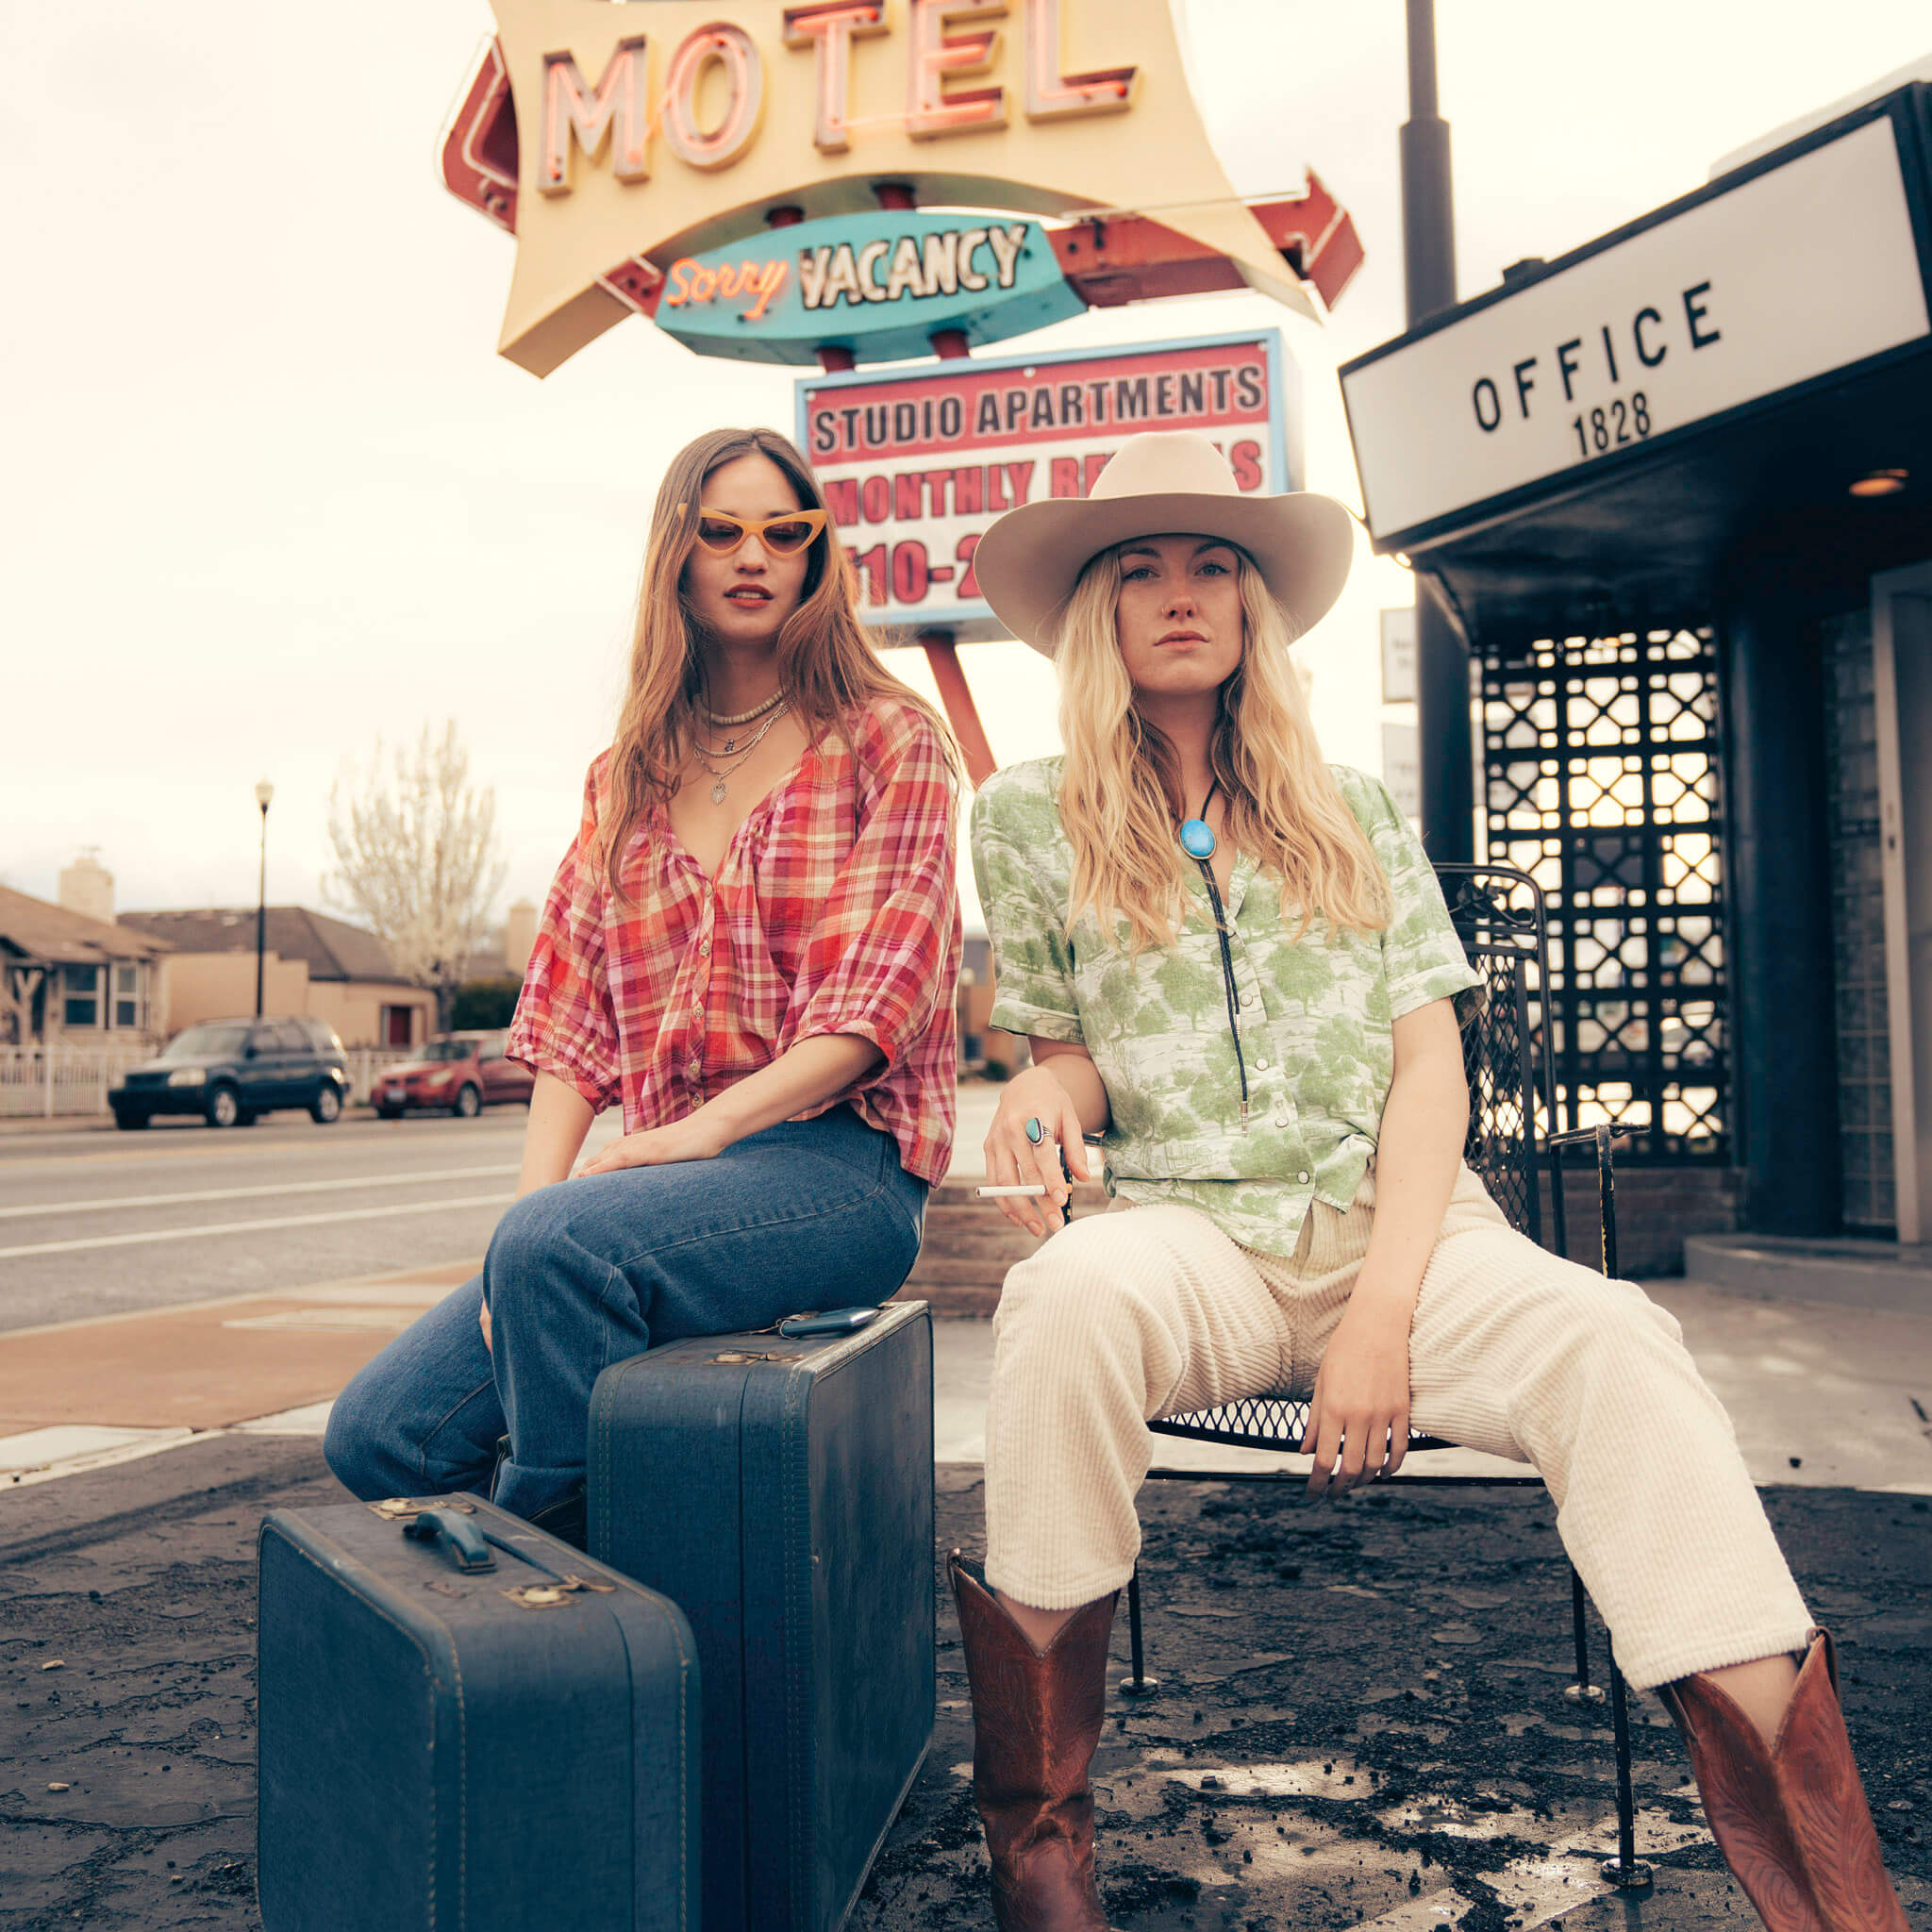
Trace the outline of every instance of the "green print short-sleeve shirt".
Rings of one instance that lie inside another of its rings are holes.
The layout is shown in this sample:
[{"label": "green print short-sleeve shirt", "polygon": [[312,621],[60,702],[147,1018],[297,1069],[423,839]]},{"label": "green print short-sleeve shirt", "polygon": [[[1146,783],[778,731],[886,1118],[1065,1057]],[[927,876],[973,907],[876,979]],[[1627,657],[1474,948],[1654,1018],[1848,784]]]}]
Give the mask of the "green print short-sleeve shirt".
[{"label": "green print short-sleeve shirt", "polygon": [[1064,760],[1056,757],[1002,769],[979,791],[972,817],[972,855],[994,956],[997,994],[991,1024],[1009,1031],[1084,1044],[1108,1090],[1111,1122],[1104,1141],[1107,1190],[1137,1203],[1173,1201],[1200,1209],[1238,1242],[1273,1255],[1291,1256],[1312,1201],[1349,1207],[1372,1156],[1393,1069],[1392,1021],[1431,1001],[1453,996],[1466,1020],[1485,997],[1451,924],[1434,873],[1417,839],[1381,782],[1345,767],[1330,768],[1391,883],[1394,917],[1380,933],[1331,933],[1319,919],[1296,941],[1297,915],[1283,916],[1278,886],[1244,854],[1237,858],[1225,899],[1250,1099],[1245,1129],[1218,941],[1204,883],[1191,870],[1184,927],[1174,942],[1130,958],[1125,923],[1087,912],[1069,929],[1073,858],[1057,806]]}]

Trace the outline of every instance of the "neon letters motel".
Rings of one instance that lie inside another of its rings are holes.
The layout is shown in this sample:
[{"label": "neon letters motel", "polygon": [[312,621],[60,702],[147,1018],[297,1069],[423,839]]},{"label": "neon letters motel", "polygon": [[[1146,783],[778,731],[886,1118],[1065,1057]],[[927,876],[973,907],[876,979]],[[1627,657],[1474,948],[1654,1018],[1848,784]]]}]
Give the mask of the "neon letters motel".
[{"label": "neon letters motel", "polygon": [[[514,160],[491,159],[459,126],[452,134],[513,212],[518,252],[500,350],[541,376],[642,304],[683,261],[685,303],[695,293],[690,258],[802,219],[878,210],[880,185],[902,184],[920,203],[1050,215],[1154,208],[1162,225],[1227,258],[1249,286],[1307,315],[1318,313],[1291,269],[1225,178],[1188,91],[1168,0],[821,0],[783,7],[748,0],[656,0],[649,7],[613,6],[607,0],[493,0],[500,36],[484,59],[497,62],[515,108]],[[746,256],[778,256],[770,242]]]}]

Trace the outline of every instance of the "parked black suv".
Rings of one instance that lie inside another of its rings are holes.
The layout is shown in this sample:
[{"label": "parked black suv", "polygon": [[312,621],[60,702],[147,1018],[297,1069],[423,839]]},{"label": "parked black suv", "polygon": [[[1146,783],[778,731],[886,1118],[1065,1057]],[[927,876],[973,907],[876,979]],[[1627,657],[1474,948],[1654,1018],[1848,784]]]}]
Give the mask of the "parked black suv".
[{"label": "parked black suv", "polygon": [[216,1127],[249,1124],[261,1114],[280,1108],[306,1108],[317,1122],[326,1124],[338,1120],[350,1091],[342,1044],[327,1023],[304,1017],[206,1022],[190,1027],[172,1041],[158,1059],[130,1070],[108,1098],[121,1129],[145,1128],[156,1113],[200,1113]]}]

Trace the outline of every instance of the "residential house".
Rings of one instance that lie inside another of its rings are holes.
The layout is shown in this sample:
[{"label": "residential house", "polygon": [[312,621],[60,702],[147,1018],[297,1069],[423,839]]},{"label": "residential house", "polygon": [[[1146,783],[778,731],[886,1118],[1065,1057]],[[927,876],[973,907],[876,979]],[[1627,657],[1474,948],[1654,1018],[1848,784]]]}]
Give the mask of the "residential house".
[{"label": "residential house", "polygon": [[[262,961],[263,1012],[325,1019],[349,1047],[409,1047],[423,1044],[436,1026],[435,992],[412,985],[398,974],[383,941],[368,930],[298,906],[268,907]],[[204,908],[125,914],[123,924],[169,942],[168,1015],[176,1029],[198,1021],[253,1013],[256,1008],[257,909]]]},{"label": "residential house", "polygon": [[163,966],[173,949],[166,938],[0,887],[0,1045],[142,1046],[153,1043],[169,1029]]}]

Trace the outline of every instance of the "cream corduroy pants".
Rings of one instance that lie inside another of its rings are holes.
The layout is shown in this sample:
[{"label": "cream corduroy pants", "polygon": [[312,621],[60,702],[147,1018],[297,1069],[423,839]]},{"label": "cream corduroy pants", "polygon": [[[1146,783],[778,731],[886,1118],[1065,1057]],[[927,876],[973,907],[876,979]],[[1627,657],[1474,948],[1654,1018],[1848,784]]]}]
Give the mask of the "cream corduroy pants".
[{"label": "cream corduroy pants", "polygon": [[[1554,1257],[1513,1229],[1465,1166],[1422,1284],[1410,1332],[1411,1424],[1451,1441],[1533,1464],[1553,1496],[1562,1542],[1610,1630],[1619,1665],[1637,1689],[1804,1645],[1811,1624],[1736,1445],[1730,1421],[1683,1347],[1677,1322],[1635,1287]],[[1141,1546],[1135,1496],[1153,1459],[1147,1421],[1284,1389],[1306,1399],[1365,1257],[1374,1207],[1373,1175],[1345,1213],[1316,1203],[1288,1260],[1239,1245],[1195,1209],[1162,1204],[1091,1216],[1061,1229],[1007,1274],[998,1311],[986,1446],[987,1578],[1021,1603],[1051,1609],[1074,1607],[1125,1585]]]}]

